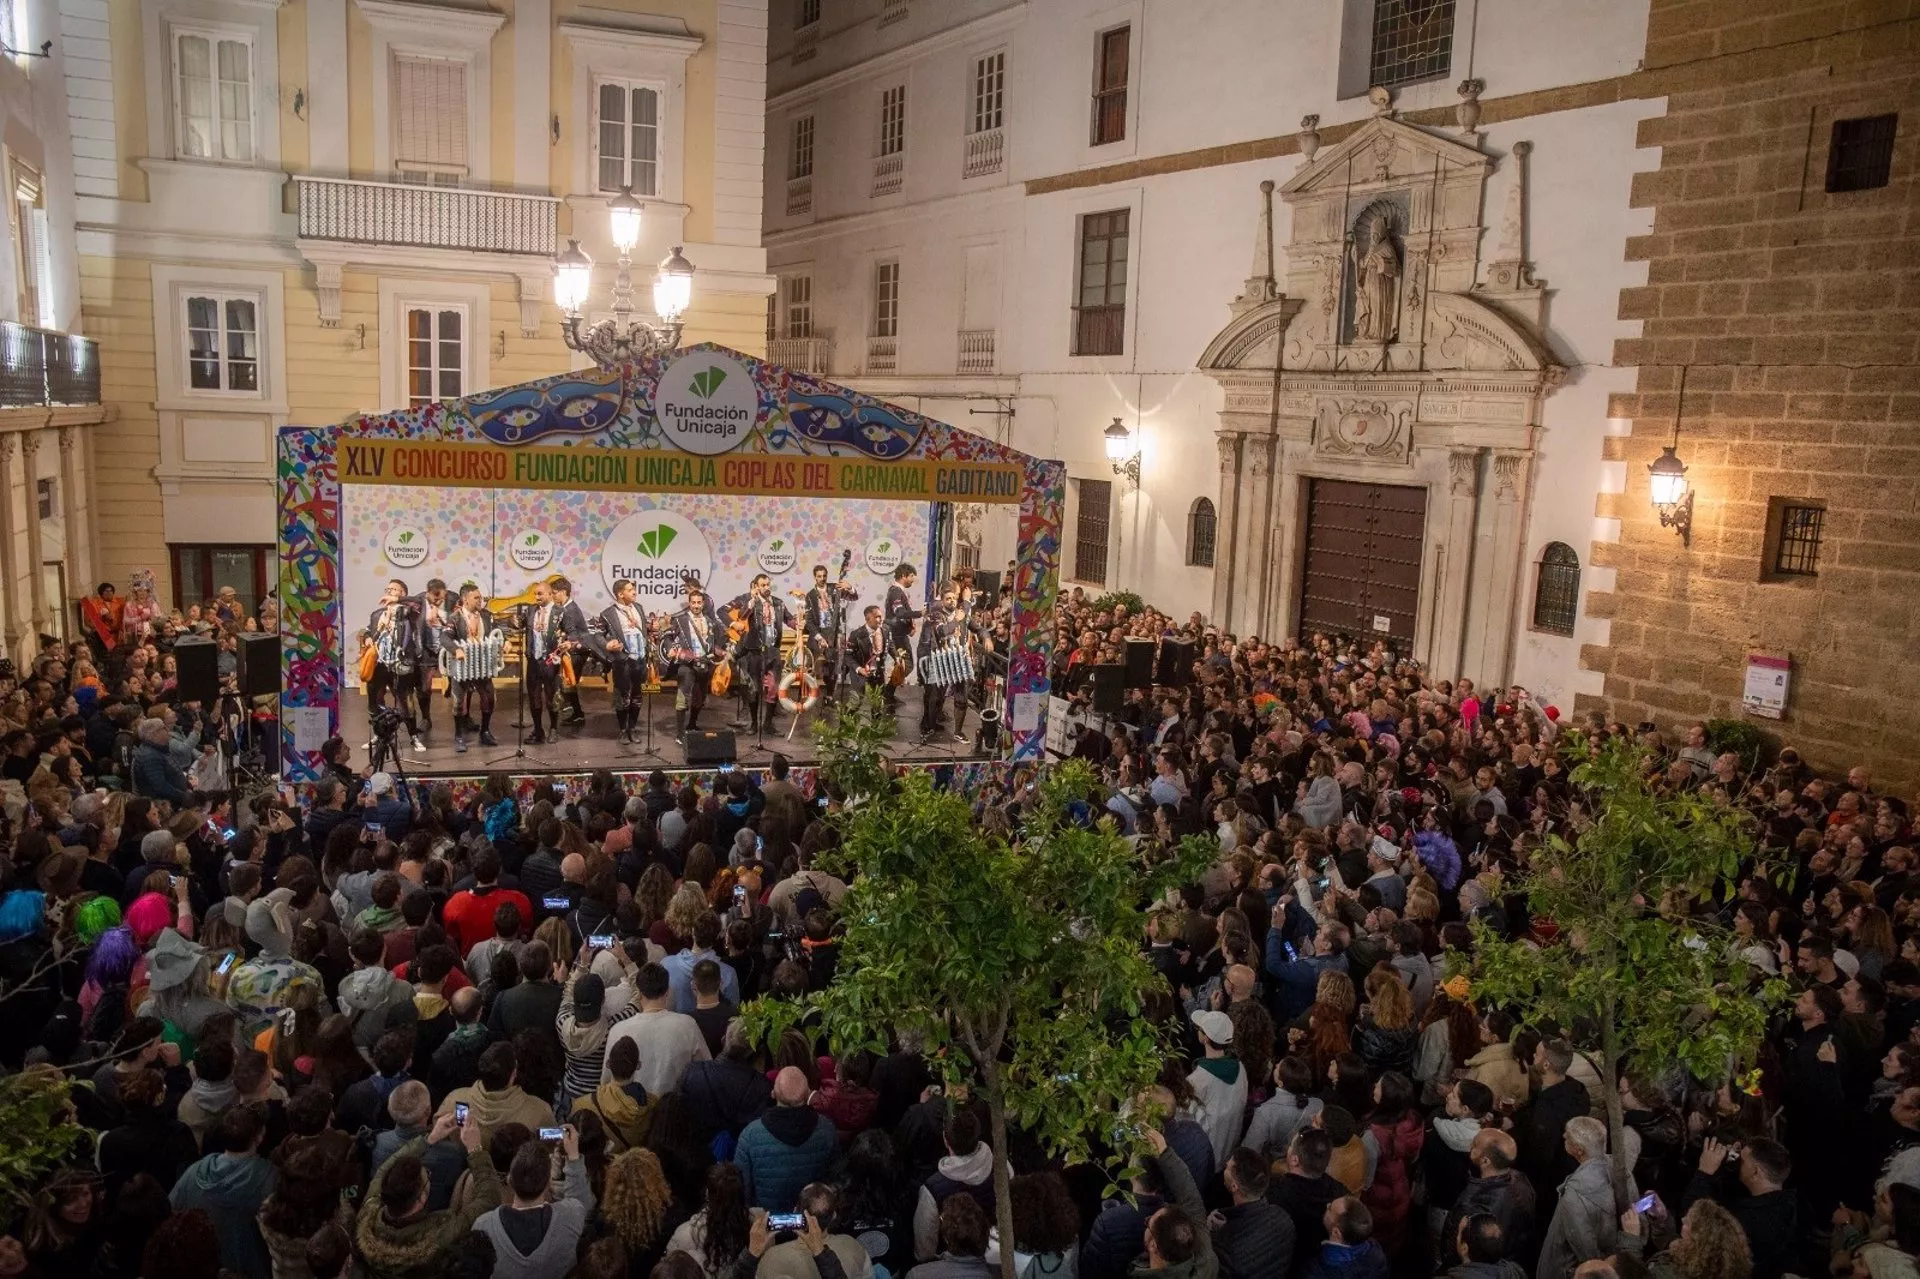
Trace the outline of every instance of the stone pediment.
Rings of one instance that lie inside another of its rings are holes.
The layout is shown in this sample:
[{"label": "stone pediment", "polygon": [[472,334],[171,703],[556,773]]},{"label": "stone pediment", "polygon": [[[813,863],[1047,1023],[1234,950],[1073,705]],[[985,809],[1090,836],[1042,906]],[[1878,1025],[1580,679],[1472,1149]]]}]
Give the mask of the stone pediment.
[{"label": "stone pediment", "polygon": [[1526,326],[1474,297],[1449,293],[1436,293],[1429,295],[1428,329],[1425,341],[1425,368],[1436,371],[1535,372],[1558,372],[1558,366],[1546,346]]},{"label": "stone pediment", "polygon": [[1199,359],[1197,367],[1206,371],[1254,368],[1271,369],[1277,367],[1280,345],[1288,326],[1304,304],[1302,299],[1282,295],[1238,315],[1211,342]]},{"label": "stone pediment", "polygon": [[1369,120],[1336,145],[1320,151],[1279,189],[1283,199],[1292,205],[1317,194],[1358,195],[1405,184],[1410,178],[1431,174],[1472,176],[1477,183],[1491,167],[1491,158],[1474,147],[1382,115]]}]

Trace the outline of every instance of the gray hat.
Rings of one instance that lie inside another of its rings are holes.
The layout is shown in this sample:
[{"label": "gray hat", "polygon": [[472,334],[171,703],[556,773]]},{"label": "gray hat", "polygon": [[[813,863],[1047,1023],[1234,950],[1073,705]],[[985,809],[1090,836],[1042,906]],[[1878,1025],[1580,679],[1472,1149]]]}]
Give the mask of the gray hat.
[{"label": "gray hat", "polygon": [[186,982],[203,962],[205,953],[202,947],[182,936],[171,927],[160,932],[147,956],[150,991],[158,992],[174,988]]},{"label": "gray hat", "polygon": [[293,894],[291,888],[278,888],[246,905],[245,926],[247,936],[271,957],[283,957],[290,954],[292,938],[290,928],[283,926],[275,914],[275,907],[290,902]]},{"label": "gray hat", "polygon": [[149,862],[172,860],[176,843],[174,836],[169,830],[163,828],[148,832],[142,839],[140,846],[142,859]]}]

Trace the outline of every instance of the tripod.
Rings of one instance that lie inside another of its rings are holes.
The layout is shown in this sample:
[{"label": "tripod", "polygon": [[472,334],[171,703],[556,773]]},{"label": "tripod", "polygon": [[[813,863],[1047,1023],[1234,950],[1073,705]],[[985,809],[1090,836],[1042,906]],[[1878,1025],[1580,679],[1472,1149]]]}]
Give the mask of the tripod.
[{"label": "tripod", "polygon": [[[488,768],[507,759],[524,760],[529,757],[525,747],[525,706],[528,675],[528,644],[523,637],[520,653],[520,667],[516,703],[515,729],[516,733],[516,743],[514,751],[509,755],[500,755],[486,761],[484,766]],[[524,612],[516,607],[513,627],[525,636],[527,628],[524,624]]]}]

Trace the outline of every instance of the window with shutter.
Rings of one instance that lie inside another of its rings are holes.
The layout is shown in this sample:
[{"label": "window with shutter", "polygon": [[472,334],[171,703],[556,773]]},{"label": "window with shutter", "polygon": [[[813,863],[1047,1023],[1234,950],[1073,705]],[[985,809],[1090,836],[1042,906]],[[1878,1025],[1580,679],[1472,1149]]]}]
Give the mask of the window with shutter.
[{"label": "window with shutter", "polygon": [[259,294],[234,294],[195,290],[183,296],[183,319],[186,332],[187,386],[196,391],[229,392],[258,395],[260,391],[259,313],[261,302]]},{"label": "window with shutter", "polygon": [[595,98],[596,179],[598,190],[611,193],[629,189],[637,196],[659,195],[660,136],[660,94],[658,88],[623,80],[603,80],[597,83]]},{"label": "window with shutter", "polygon": [[395,54],[392,78],[394,98],[394,167],[400,180],[430,185],[457,186],[468,174],[468,63],[462,60]]},{"label": "window with shutter", "polygon": [[17,314],[22,324],[43,324],[42,308],[45,290],[42,260],[45,256],[46,229],[41,174],[16,159],[10,167],[14,190],[8,216],[14,245],[14,262],[17,287]]},{"label": "window with shutter", "polygon": [[409,407],[416,407],[438,400],[457,398],[464,393],[464,369],[466,309],[462,306],[439,304],[432,306],[410,306],[405,309],[406,351],[406,393]]},{"label": "window with shutter", "polygon": [[176,28],[172,29],[175,78],[176,146],[181,157],[239,163],[253,161],[251,43],[244,35]]}]

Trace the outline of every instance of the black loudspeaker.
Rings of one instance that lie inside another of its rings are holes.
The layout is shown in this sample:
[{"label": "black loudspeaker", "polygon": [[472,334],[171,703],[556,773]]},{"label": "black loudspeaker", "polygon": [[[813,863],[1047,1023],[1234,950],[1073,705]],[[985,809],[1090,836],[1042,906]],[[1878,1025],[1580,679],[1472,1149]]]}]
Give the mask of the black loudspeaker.
[{"label": "black loudspeaker", "polygon": [[1192,670],[1196,651],[1194,641],[1166,638],[1161,641],[1154,678],[1156,684],[1174,688],[1184,688],[1191,682]]},{"label": "black loudspeaker", "polygon": [[277,634],[243,633],[238,638],[238,681],[241,694],[249,698],[276,696],[280,693],[280,642]]},{"label": "black loudspeaker", "polygon": [[219,696],[218,651],[215,641],[203,639],[184,639],[176,641],[173,650],[177,665],[177,699],[183,702],[197,702],[210,707]]},{"label": "black loudspeaker", "polygon": [[1130,689],[1149,689],[1154,682],[1155,642],[1148,638],[1127,638],[1125,650],[1125,688]]},{"label": "black loudspeaker", "polygon": [[711,765],[734,762],[736,758],[735,734],[731,730],[695,731],[687,733],[685,748],[685,760],[688,765]]},{"label": "black loudspeaker", "polygon": [[1091,706],[1096,713],[1104,715],[1116,715],[1122,712],[1124,701],[1124,684],[1125,668],[1119,664],[1101,664],[1091,667]]},{"label": "black loudspeaker", "polygon": [[979,593],[979,607],[990,607],[998,603],[1002,581],[1002,571],[977,569],[974,572],[974,587]]}]

